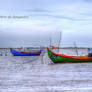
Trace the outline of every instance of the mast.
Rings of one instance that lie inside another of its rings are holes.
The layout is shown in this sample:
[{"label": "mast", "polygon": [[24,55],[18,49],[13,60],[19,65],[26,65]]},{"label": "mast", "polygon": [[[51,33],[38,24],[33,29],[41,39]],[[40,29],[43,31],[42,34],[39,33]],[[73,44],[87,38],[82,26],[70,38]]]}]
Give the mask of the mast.
[{"label": "mast", "polygon": [[74,46],[76,51],[77,57],[78,55],[78,50],[76,44],[76,42],[74,42]]},{"label": "mast", "polygon": [[60,43],[61,41],[62,31],[60,31],[60,37],[58,45],[58,52],[59,54]]},{"label": "mast", "polygon": [[50,47],[51,45],[51,37],[49,38],[50,42]]}]

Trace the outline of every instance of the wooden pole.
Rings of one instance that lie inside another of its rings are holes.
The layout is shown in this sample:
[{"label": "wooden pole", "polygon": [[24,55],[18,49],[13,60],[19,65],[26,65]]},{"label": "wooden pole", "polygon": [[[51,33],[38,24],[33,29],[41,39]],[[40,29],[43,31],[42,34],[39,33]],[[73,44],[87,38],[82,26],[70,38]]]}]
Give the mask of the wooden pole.
[{"label": "wooden pole", "polygon": [[41,60],[41,64],[44,64],[43,55],[44,57],[44,48],[41,48],[41,45],[40,48],[42,51],[41,56],[42,54]]},{"label": "wooden pole", "polygon": [[44,56],[42,52],[42,57],[41,64],[44,64],[43,56]]}]

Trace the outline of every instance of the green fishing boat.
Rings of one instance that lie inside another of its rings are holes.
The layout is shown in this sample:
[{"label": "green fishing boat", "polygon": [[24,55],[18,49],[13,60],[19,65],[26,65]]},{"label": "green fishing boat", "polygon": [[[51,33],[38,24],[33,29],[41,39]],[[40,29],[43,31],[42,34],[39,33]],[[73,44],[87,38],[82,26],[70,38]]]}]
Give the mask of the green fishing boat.
[{"label": "green fishing boat", "polygon": [[62,54],[57,54],[51,50],[47,47],[47,52],[49,57],[53,62],[54,63],[82,63],[86,62],[84,63],[88,62],[92,62],[92,57],[82,56],[84,57],[74,56],[69,56]]}]

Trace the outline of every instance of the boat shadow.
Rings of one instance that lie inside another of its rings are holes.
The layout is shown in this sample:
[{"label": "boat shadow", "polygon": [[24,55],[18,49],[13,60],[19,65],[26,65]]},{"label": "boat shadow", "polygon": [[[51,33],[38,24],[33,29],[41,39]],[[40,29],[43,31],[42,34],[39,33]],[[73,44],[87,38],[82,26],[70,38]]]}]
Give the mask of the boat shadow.
[{"label": "boat shadow", "polygon": [[35,62],[35,61],[40,60],[40,56],[29,56],[31,57],[27,56],[12,56],[12,61],[13,63],[24,64]]}]

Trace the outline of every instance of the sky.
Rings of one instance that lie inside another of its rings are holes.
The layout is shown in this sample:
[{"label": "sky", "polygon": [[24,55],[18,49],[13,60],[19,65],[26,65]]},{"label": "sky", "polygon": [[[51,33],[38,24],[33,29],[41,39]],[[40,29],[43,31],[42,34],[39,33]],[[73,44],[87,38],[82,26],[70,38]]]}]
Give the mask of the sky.
[{"label": "sky", "polygon": [[60,45],[61,47],[66,46],[68,47],[71,46],[73,47],[75,42],[78,47],[92,47],[92,5],[92,0],[6,0],[0,0],[0,47],[23,47],[42,46],[47,46],[50,44],[50,40],[49,40],[51,37],[51,41],[52,45],[58,46],[60,38],[60,32],[62,33],[61,37],[61,41]]}]

